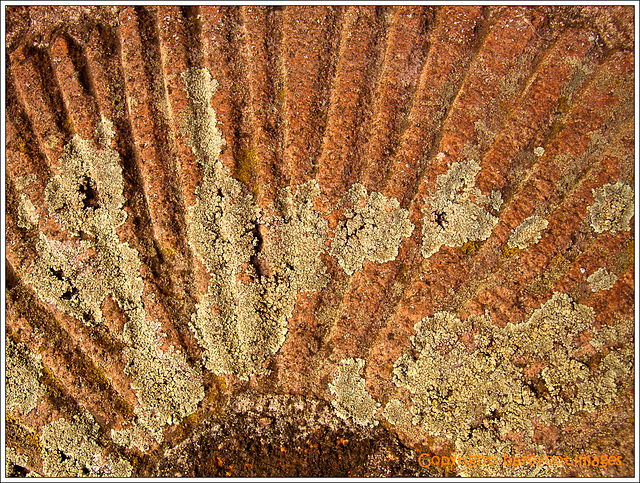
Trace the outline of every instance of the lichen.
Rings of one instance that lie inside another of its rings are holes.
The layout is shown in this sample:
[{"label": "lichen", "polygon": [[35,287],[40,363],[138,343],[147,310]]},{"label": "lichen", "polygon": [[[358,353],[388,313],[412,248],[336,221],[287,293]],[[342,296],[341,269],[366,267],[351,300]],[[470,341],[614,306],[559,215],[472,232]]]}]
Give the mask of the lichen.
[{"label": "lichen", "polygon": [[337,257],[339,263],[347,274],[351,275],[363,266],[365,260],[384,262],[394,260],[398,254],[398,249],[402,238],[410,236],[414,228],[413,224],[408,220],[408,211],[400,208],[399,202],[394,198],[388,198],[377,192],[368,193],[363,185],[356,183],[349,190],[340,203],[346,206],[344,214],[346,220],[335,229],[335,236],[331,246],[331,254]]},{"label": "lichen", "polygon": [[600,268],[595,272],[588,277],[587,280],[590,284],[593,292],[604,290],[608,290],[612,288],[617,280],[617,276],[613,273],[609,273],[605,268]]},{"label": "lichen", "polygon": [[208,70],[204,68],[191,68],[181,74],[185,84],[188,97],[192,100],[191,109],[184,113],[184,126],[182,134],[189,136],[188,142],[191,146],[196,158],[205,166],[213,167],[220,154],[225,142],[217,127],[217,119],[215,111],[212,107],[210,101],[216,90],[218,85],[217,81],[212,78]]},{"label": "lichen", "polygon": [[422,254],[426,259],[433,255],[443,246],[455,247],[464,245],[469,241],[483,241],[489,237],[498,220],[495,216],[486,211],[487,206],[495,210],[500,208],[502,200],[499,192],[492,192],[490,196],[483,195],[475,185],[475,177],[480,170],[480,166],[473,160],[466,162],[454,162],[446,174],[442,174],[437,177],[438,189],[427,201],[424,209]]},{"label": "lichen", "polygon": [[[617,351],[610,351],[595,370],[590,369],[580,355],[579,336],[590,331],[596,334],[593,309],[575,302],[566,294],[555,293],[553,297],[533,313],[526,322],[500,328],[494,325],[488,316],[473,316],[463,321],[451,312],[439,312],[415,325],[416,334],[412,339],[413,352],[402,355],[394,365],[394,381],[400,387],[408,389],[413,403],[411,410],[414,425],[419,425],[429,434],[452,438],[458,451],[466,453],[480,449],[480,454],[500,454],[502,446],[510,446],[509,435],[521,434],[529,449],[538,450],[533,438],[533,421],[548,425],[579,424],[581,416],[611,402],[618,391],[616,384],[628,375],[633,366],[633,343]],[[542,369],[537,375],[525,374],[524,368],[534,361],[542,361]],[[511,469],[500,466],[491,470],[494,474]]]},{"label": "lichen", "polygon": [[[137,408],[138,422],[154,436],[157,441],[162,441],[162,426],[175,423],[196,410],[197,404],[204,396],[200,372],[187,366],[181,354],[171,349],[164,351],[157,348],[161,339],[156,322],[148,321],[142,298],[144,283],[140,275],[141,264],[137,251],[119,240],[117,229],[126,219],[123,178],[118,153],[104,145],[100,150],[91,142],[75,136],[66,147],[60,162],[61,173],[50,180],[45,192],[50,215],[70,233],[82,238],[62,242],[52,240],[41,234],[36,246],[39,256],[27,273],[27,279],[34,287],[40,297],[89,325],[100,325],[103,321],[101,306],[107,295],[111,295],[122,309],[126,317],[124,329],[120,337],[129,346],[124,350],[128,362],[124,371],[133,377],[132,384],[141,406]],[[104,134],[109,140],[111,135],[107,129]],[[109,127],[109,122],[103,119],[102,125]]]},{"label": "lichen", "polygon": [[109,148],[115,133],[113,129],[113,122],[107,118],[101,117],[100,123],[97,123],[95,130],[95,136],[98,144],[104,148]]},{"label": "lichen", "polygon": [[[18,454],[14,448],[10,446],[5,446],[5,475],[10,478],[21,477],[22,475],[21,469],[27,469],[28,462],[28,458],[26,455]],[[24,476],[29,477],[36,477],[41,476],[36,473],[29,470]]]},{"label": "lichen", "polygon": [[320,196],[320,188],[316,180],[311,180],[306,183],[297,187],[294,195],[290,187],[282,188],[275,204],[277,211],[282,212],[282,217],[272,219],[270,223],[273,229],[272,240],[265,246],[264,257],[273,273],[278,276],[289,279],[293,290],[311,291],[320,290],[327,284],[329,278],[324,264],[320,258],[320,254],[326,251],[325,242],[328,232],[328,223],[313,207],[314,199]]},{"label": "lichen", "polygon": [[38,225],[39,220],[39,216],[35,207],[27,195],[23,193],[20,198],[20,201],[18,205],[18,217],[17,224],[18,226],[26,229],[30,229]]},{"label": "lichen", "polygon": [[[216,85],[206,70],[191,70],[183,75],[189,97],[192,101],[189,130],[193,152],[204,168],[203,180],[196,193],[198,201],[188,210],[188,235],[190,245],[209,273],[211,278],[208,291],[199,302],[191,324],[199,343],[203,348],[207,368],[217,374],[235,374],[246,381],[252,374],[264,372],[263,363],[269,355],[277,352],[285,341],[287,321],[293,311],[298,290],[318,290],[327,283],[326,271],[317,256],[324,248],[327,224],[313,209],[313,200],[319,193],[319,186],[314,181],[298,187],[294,195],[290,187],[283,189],[271,211],[283,211],[283,218],[263,219],[250,194],[242,195],[242,182],[233,178],[218,158],[224,141],[217,127],[216,115],[209,102]],[[271,225],[271,236],[268,242],[263,242],[259,227]]]},{"label": "lichen", "polygon": [[48,184],[45,191],[45,196],[51,217],[57,220],[67,230],[76,235],[84,233],[94,236],[111,231],[110,228],[122,225],[126,219],[126,212],[121,209],[124,203],[122,169],[119,164],[119,156],[117,152],[107,148],[98,151],[92,142],[75,135],[66,146],[60,161],[61,174],[55,176]]},{"label": "lichen", "polygon": [[384,410],[382,414],[385,419],[390,423],[394,425],[401,426],[407,426],[411,424],[412,420],[411,416],[402,402],[397,399],[391,399],[386,405]]},{"label": "lichen", "polygon": [[149,449],[149,445],[147,443],[147,439],[146,432],[140,424],[134,423],[127,427],[117,430],[112,429],[110,434],[113,442],[123,447],[132,448],[136,447],[141,451],[145,452]]},{"label": "lichen", "polygon": [[[240,184],[218,164],[215,177],[205,177],[199,191],[200,195],[191,213],[189,229],[191,243],[197,256],[203,261],[211,276],[210,289],[198,305],[197,312],[192,319],[192,326],[200,343],[204,348],[208,368],[217,374],[235,374],[244,380],[254,373],[264,372],[262,366],[267,356],[278,351],[284,342],[287,331],[287,319],[292,315],[298,290],[320,290],[328,280],[324,266],[318,256],[323,250],[328,224],[312,209],[313,199],[320,192],[314,181],[298,187],[294,196],[290,188],[283,189],[276,203],[285,214],[282,218],[260,221],[271,226],[272,235],[267,242],[258,241],[259,229],[258,210],[248,197],[240,197]],[[247,276],[243,281],[236,276],[241,273]]]},{"label": "lichen", "polygon": [[539,242],[541,238],[541,231],[547,228],[548,224],[548,221],[540,216],[532,215],[525,219],[512,233],[507,243],[510,248],[515,248],[524,249]]},{"label": "lichen", "polygon": [[619,181],[614,184],[607,184],[597,189],[592,190],[594,197],[595,203],[588,207],[590,218],[591,226],[596,233],[602,233],[606,231],[613,233],[620,231],[626,231],[630,230],[629,223],[634,214],[634,204],[633,189],[627,185]]},{"label": "lichen", "polygon": [[22,414],[26,414],[36,408],[38,399],[45,392],[43,387],[39,380],[42,375],[42,369],[41,356],[33,353],[23,344],[14,342],[11,338],[5,337],[6,345],[5,351],[6,361],[5,365],[6,397],[5,403],[9,410],[18,407]]},{"label": "lichen", "polygon": [[100,428],[90,413],[75,414],[71,421],[61,418],[43,427],[41,437],[42,445],[42,461],[44,473],[50,477],[129,477],[132,471],[132,467],[128,460],[118,457],[108,457],[103,454],[103,450],[98,443]]},{"label": "lichen", "polygon": [[356,359],[350,358],[342,361],[337,375],[329,386],[331,392],[336,398],[331,401],[338,416],[346,420],[350,418],[357,424],[365,426],[372,426],[378,423],[373,419],[379,405],[366,390],[365,383],[365,379],[360,375],[360,371],[364,368],[365,363],[363,359]]}]

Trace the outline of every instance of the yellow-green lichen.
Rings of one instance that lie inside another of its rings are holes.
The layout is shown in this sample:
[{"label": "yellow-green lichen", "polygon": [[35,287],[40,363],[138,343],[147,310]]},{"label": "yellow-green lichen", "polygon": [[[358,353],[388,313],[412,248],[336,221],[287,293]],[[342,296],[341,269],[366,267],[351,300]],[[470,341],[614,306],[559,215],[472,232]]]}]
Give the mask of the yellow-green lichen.
[{"label": "yellow-green lichen", "polygon": [[[577,338],[588,331],[596,333],[593,310],[589,307],[576,303],[568,295],[555,293],[553,297],[533,313],[526,322],[499,328],[486,316],[475,316],[463,321],[450,312],[439,312],[415,325],[416,335],[412,338],[413,352],[400,357],[394,366],[395,384],[409,390],[413,403],[411,409],[413,424],[420,425],[430,435],[452,438],[458,451],[466,453],[482,449],[479,454],[499,454],[503,447],[511,448],[510,435],[521,434],[529,450],[539,450],[534,442],[533,421],[548,425],[579,424],[581,416],[611,402],[618,391],[616,384],[628,375],[633,366],[633,343],[607,354],[593,371],[581,357]],[[536,375],[526,375],[523,368],[534,361],[542,361],[542,370]],[[491,470],[495,476],[500,472],[514,470],[500,466]],[[606,333],[600,341],[601,347],[608,338]]]},{"label": "yellow-green lichen", "polygon": [[384,410],[382,414],[385,419],[390,423],[394,425],[401,426],[407,426],[411,424],[412,420],[411,416],[409,412],[403,403],[397,399],[391,399],[386,405]]},{"label": "yellow-green lichen", "polygon": [[176,423],[185,416],[195,411],[198,403],[205,396],[200,373],[188,366],[178,351],[163,351],[158,348],[161,337],[156,323],[148,319],[142,300],[144,283],[140,275],[141,264],[137,251],[119,240],[117,229],[125,220],[122,171],[117,152],[107,147],[112,133],[108,128],[110,123],[103,119],[101,125],[106,126],[103,133],[107,140],[100,150],[91,142],[75,136],[66,147],[60,163],[61,174],[54,177],[46,187],[46,199],[51,216],[73,235],[85,235],[82,240],[73,239],[62,242],[51,240],[42,233],[36,247],[40,256],[27,273],[27,278],[41,298],[56,305],[62,310],[90,325],[101,324],[103,318],[101,306],[107,295],[111,295],[127,316],[121,338],[129,346],[124,350],[128,361],[124,371],[133,377],[132,387],[136,392],[140,405],[136,410],[138,422],[154,436],[157,441],[162,441],[162,425]]},{"label": "yellow-green lichen", "polygon": [[217,116],[209,101],[216,91],[218,83],[205,68],[191,68],[181,74],[185,84],[188,97],[191,99],[190,110],[184,113],[184,125],[183,134],[189,136],[188,142],[197,159],[204,165],[212,166],[218,158],[225,143],[217,127]]},{"label": "yellow-green lichen", "polygon": [[28,458],[26,455],[18,454],[14,448],[10,446],[5,446],[6,453],[5,454],[5,472],[6,477],[14,478],[17,477],[40,477],[40,475],[32,471],[28,471]]},{"label": "yellow-green lichen", "polygon": [[56,176],[48,183],[45,194],[50,215],[76,236],[82,232],[95,236],[101,233],[110,231],[110,227],[119,227],[126,219],[126,213],[121,209],[124,203],[122,169],[119,164],[119,156],[117,152],[107,148],[98,151],[93,143],[76,135],[67,145],[60,160],[61,174]]},{"label": "yellow-green lichen", "polygon": [[278,276],[290,279],[292,290],[312,291],[321,289],[329,282],[324,263],[320,260],[320,254],[326,250],[325,243],[328,231],[328,222],[313,209],[314,199],[320,195],[320,188],[315,180],[311,180],[306,183],[297,187],[294,195],[290,186],[282,189],[276,202],[277,210],[282,213],[282,217],[273,219],[269,222],[273,228],[273,241],[265,245],[265,258],[271,270]]},{"label": "yellow-green lichen", "polygon": [[98,144],[104,148],[109,148],[111,144],[112,138],[114,137],[115,133],[113,129],[113,122],[107,118],[101,117],[100,123],[97,123],[95,130],[95,136]]},{"label": "yellow-green lichen", "polygon": [[[200,344],[205,350],[206,367],[218,375],[232,373],[243,379],[263,371],[264,360],[281,347],[285,340],[287,320],[292,314],[298,290],[317,290],[326,284],[326,273],[318,256],[323,248],[328,224],[313,211],[313,200],[319,193],[319,188],[314,181],[297,188],[294,195],[289,187],[282,190],[273,210],[283,212],[283,218],[262,219],[260,210],[255,204],[251,195],[243,195],[241,182],[233,178],[219,160],[220,147],[224,145],[210,101],[216,83],[205,70],[191,70],[183,75],[189,97],[193,102],[191,127],[197,130],[206,130],[206,136],[191,132],[193,151],[204,168],[203,180],[196,193],[197,201],[188,211],[188,230],[189,242],[198,258],[203,262],[211,277],[209,289],[197,306],[197,311],[192,317],[192,327]],[[260,228],[269,226],[271,236],[268,242],[263,242]]]},{"label": "yellow-green lichen", "polygon": [[614,273],[610,273],[604,268],[600,268],[595,272],[588,277],[587,280],[590,284],[593,292],[604,290],[608,290],[612,288],[617,281],[617,277]]},{"label": "yellow-green lichen", "polygon": [[428,200],[424,209],[422,254],[426,259],[433,255],[443,246],[463,246],[469,241],[481,241],[488,238],[498,219],[486,211],[485,207],[490,207],[495,210],[500,208],[502,201],[499,192],[493,192],[488,196],[482,194],[479,189],[475,187],[475,177],[480,170],[480,166],[473,160],[453,163],[449,171],[437,177],[438,189],[434,195]]},{"label": "yellow-green lichen", "polygon": [[67,477],[129,477],[133,469],[129,461],[116,456],[112,457],[106,456],[98,443],[100,428],[90,413],[76,414],[71,421],[61,418],[43,427],[41,438],[43,446],[42,451],[42,457],[43,471],[46,476],[62,478]]},{"label": "yellow-green lichen", "polygon": [[633,189],[627,185],[618,181],[614,184],[607,184],[597,189],[592,190],[593,192],[595,203],[588,207],[590,218],[591,226],[596,233],[602,233],[606,231],[610,231],[615,234],[618,231],[626,231],[630,230],[629,223],[634,214],[634,202]]},{"label": "yellow-green lichen", "polygon": [[539,242],[541,238],[541,231],[547,228],[548,224],[548,221],[540,216],[532,215],[527,218],[513,231],[507,243],[510,248],[515,248],[524,249]]},{"label": "yellow-green lichen", "polygon": [[365,383],[365,379],[360,375],[360,371],[364,368],[365,363],[363,359],[356,359],[350,358],[342,361],[337,375],[329,386],[331,392],[335,397],[332,403],[338,416],[345,420],[351,418],[355,423],[365,426],[372,426],[378,424],[374,417],[379,405],[366,390]]},{"label": "yellow-green lichen", "polygon": [[26,194],[22,194],[18,206],[18,217],[17,224],[18,226],[26,229],[30,229],[38,225],[39,217],[36,208]]},{"label": "yellow-green lichen", "polygon": [[346,220],[336,228],[335,234],[330,253],[338,258],[338,262],[347,274],[351,275],[363,266],[365,260],[384,262],[394,260],[398,254],[398,249],[402,238],[410,236],[414,228],[413,224],[408,220],[408,211],[400,208],[399,202],[394,198],[388,198],[377,192],[368,193],[363,185],[355,183],[340,202],[346,206],[345,213]]},{"label": "yellow-green lichen", "polygon": [[24,344],[15,342],[10,338],[6,336],[5,361],[5,365],[6,397],[5,401],[7,409],[11,410],[15,407],[18,407],[21,413],[25,414],[36,408],[37,404],[38,398],[44,394],[44,389],[39,380],[42,375],[43,368],[40,355],[32,353]]}]

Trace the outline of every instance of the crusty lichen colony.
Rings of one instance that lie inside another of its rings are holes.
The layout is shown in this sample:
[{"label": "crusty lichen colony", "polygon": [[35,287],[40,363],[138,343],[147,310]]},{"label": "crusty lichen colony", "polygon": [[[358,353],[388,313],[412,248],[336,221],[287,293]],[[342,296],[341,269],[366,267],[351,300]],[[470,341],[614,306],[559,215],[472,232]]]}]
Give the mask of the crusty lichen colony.
[{"label": "crusty lichen colony", "polygon": [[[244,381],[268,370],[265,362],[283,346],[299,292],[321,291],[330,282],[322,256],[332,256],[349,277],[368,265],[394,261],[403,242],[415,229],[399,202],[355,183],[334,206],[321,209],[314,202],[322,196],[322,188],[315,180],[282,189],[271,206],[261,209],[241,181],[233,177],[218,159],[225,142],[210,100],[218,86],[208,70],[193,68],[182,75],[190,106],[181,116],[183,132],[204,173],[195,204],[188,207],[188,242],[210,277],[207,293],[198,301],[190,326],[203,352],[205,367],[219,376],[232,375]],[[519,434],[528,450],[536,451],[533,425],[577,423],[576,415],[610,403],[619,392],[618,383],[633,368],[633,342],[613,348],[614,335],[608,326],[597,331],[592,308],[575,302],[569,295],[557,292],[524,322],[498,327],[488,314],[462,318],[454,312],[438,311],[418,322],[404,354],[391,363],[397,394],[383,404],[367,392],[364,361],[356,357],[342,360],[326,390],[338,417],[369,427],[384,421],[399,428],[418,427],[427,435],[449,437],[459,452],[510,452],[509,435]],[[50,216],[77,241],[60,242],[39,233],[37,262],[23,273],[40,298],[88,325],[103,324],[102,304],[108,295],[117,302],[127,319],[119,339],[126,344],[127,373],[139,401],[134,424],[110,431],[114,443],[144,450],[163,439],[163,430],[195,412],[204,395],[201,372],[189,365],[178,347],[161,348],[163,336],[142,302],[143,284],[138,253],[119,237],[117,230],[125,220],[121,159],[111,145],[114,124],[103,117],[96,129],[96,142],[74,136],[61,158],[60,172],[49,181],[45,195]],[[471,158],[453,162],[446,173],[437,176],[437,190],[427,198],[422,221],[422,257],[430,258],[442,248],[487,240],[497,223],[502,201],[500,192],[483,193],[474,185],[481,166]],[[98,443],[99,426],[88,412],[68,421],[62,417],[41,429],[43,469],[50,476],[127,476],[132,472],[129,461],[104,456]],[[42,367],[39,357],[7,338],[7,404],[25,413],[34,409],[43,391],[39,382]],[[618,182],[594,190],[594,203],[589,208],[589,225],[596,232],[628,230],[633,211],[633,190]],[[506,245],[522,250],[539,243],[550,222],[532,214],[513,230]],[[18,225],[27,230],[36,230],[40,221],[32,202],[23,193],[18,209]],[[585,351],[575,340],[586,336],[595,350],[609,344],[610,348],[595,371],[589,368]],[[617,278],[602,268],[587,278],[593,291],[609,290]],[[335,212],[338,224],[331,230],[328,218]],[[622,324],[616,330],[631,334],[633,328]],[[470,474],[486,476],[487,469],[477,468]]]}]

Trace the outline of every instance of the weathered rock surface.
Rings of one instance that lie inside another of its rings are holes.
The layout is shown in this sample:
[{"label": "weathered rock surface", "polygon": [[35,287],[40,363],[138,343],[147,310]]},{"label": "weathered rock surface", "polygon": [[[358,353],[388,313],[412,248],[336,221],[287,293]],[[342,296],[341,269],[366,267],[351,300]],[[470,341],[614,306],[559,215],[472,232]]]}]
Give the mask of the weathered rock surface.
[{"label": "weathered rock surface", "polygon": [[[632,476],[634,472],[634,33],[633,7],[71,7],[9,6],[6,25],[6,244],[7,470],[9,475],[84,476],[534,476]],[[442,456],[477,454],[496,457],[500,464],[473,466],[460,461],[448,466],[423,468],[420,453]],[[504,464],[503,457],[542,456],[589,457],[587,464]]]}]

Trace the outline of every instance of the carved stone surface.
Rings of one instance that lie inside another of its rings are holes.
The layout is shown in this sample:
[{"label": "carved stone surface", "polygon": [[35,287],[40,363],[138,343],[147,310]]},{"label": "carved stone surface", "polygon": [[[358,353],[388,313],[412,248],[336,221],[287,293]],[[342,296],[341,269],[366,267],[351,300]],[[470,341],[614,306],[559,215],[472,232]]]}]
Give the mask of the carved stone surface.
[{"label": "carved stone surface", "polygon": [[[6,245],[7,469],[8,475],[81,476],[633,476],[634,443],[634,10],[627,7],[241,7],[9,6],[6,17]],[[493,457],[497,463],[473,465],[463,455]],[[424,452],[453,462],[427,466]],[[560,463],[542,462],[542,455],[566,458]]]}]

